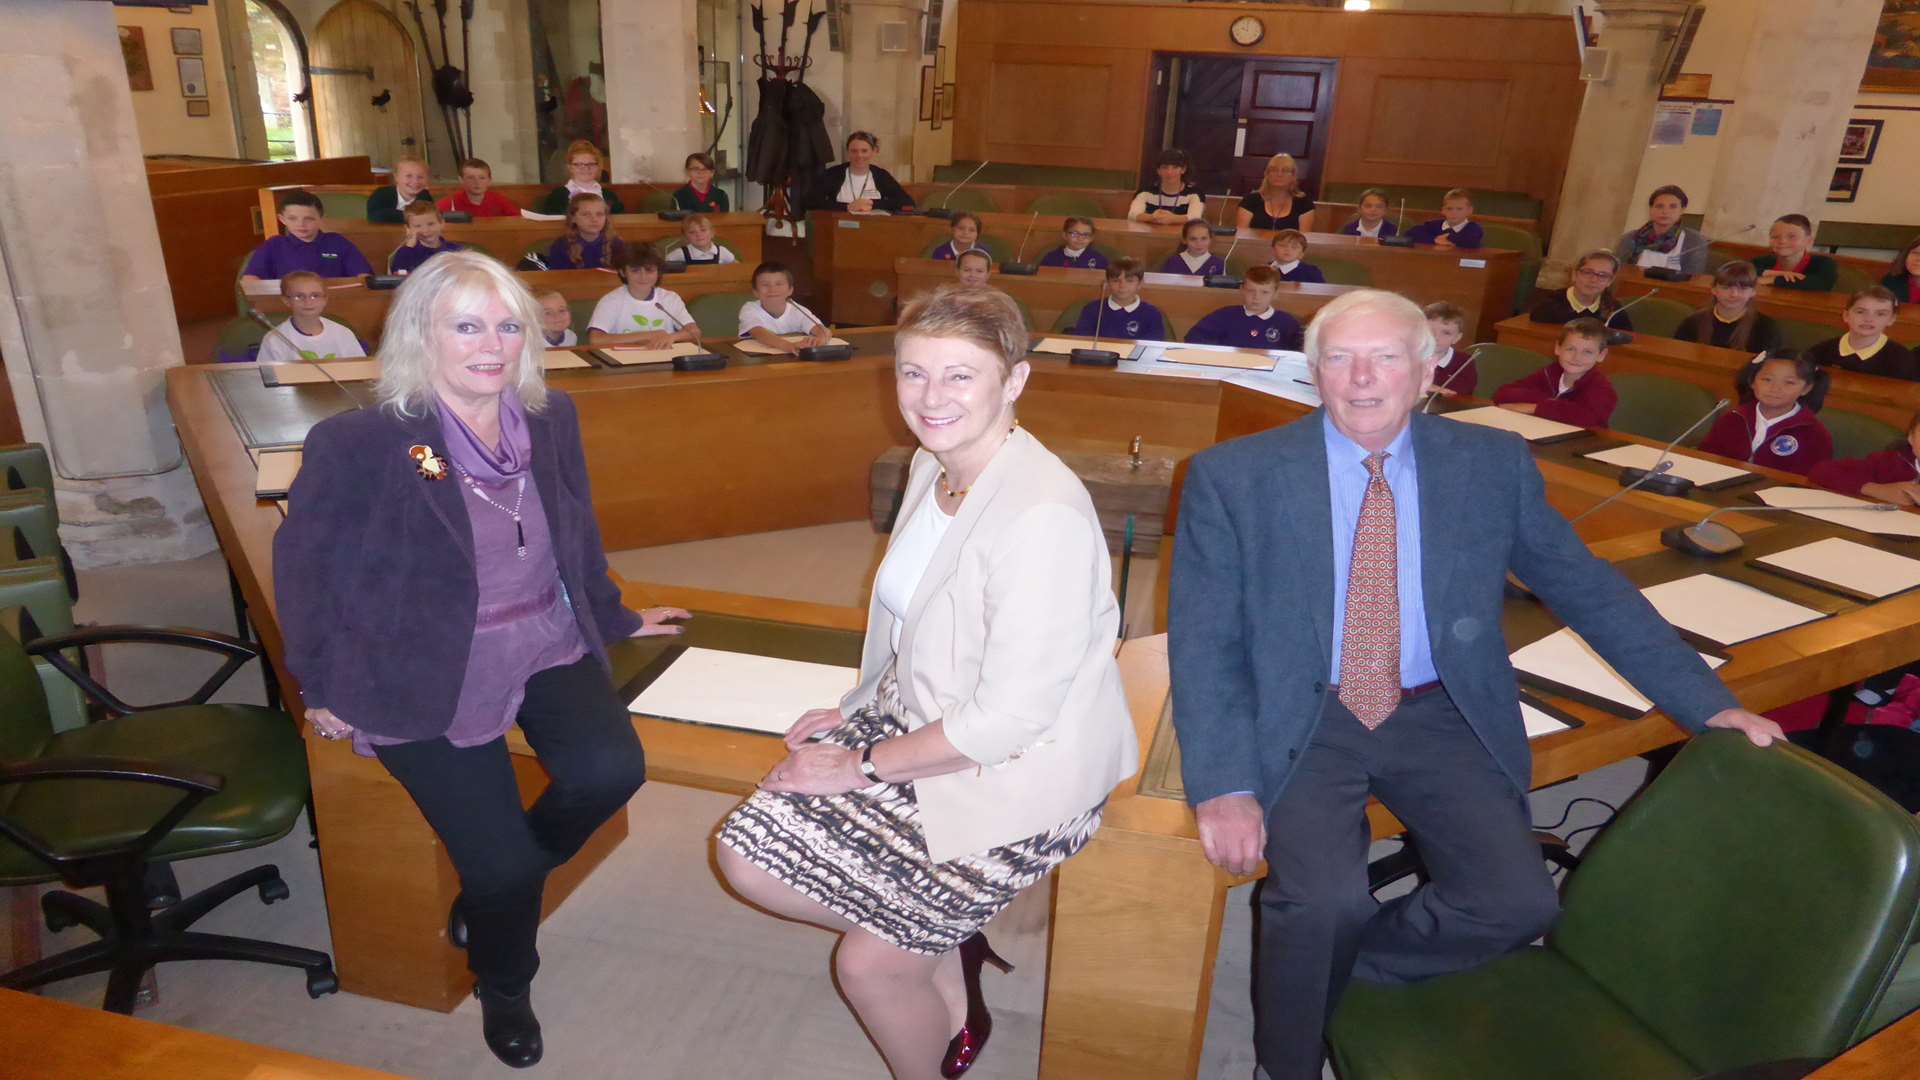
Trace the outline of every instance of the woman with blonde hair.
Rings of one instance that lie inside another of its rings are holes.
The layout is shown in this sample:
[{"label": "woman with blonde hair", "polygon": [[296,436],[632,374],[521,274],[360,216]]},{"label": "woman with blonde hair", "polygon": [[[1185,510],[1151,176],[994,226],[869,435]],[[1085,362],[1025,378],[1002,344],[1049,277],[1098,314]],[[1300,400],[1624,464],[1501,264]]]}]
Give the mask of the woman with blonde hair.
[{"label": "woman with blonde hair", "polygon": [[983,962],[1004,967],[979,931],[985,923],[1089,840],[1110,790],[1137,767],[1138,748],[1113,655],[1119,618],[1104,535],[1085,486],[1059,459],[1015,423],[1014,409],[1029,376],[1026,326],[1012,298],[991,288],[944,286],[907,306],[896,334],[896,397],[904,422],[919,441],[889,549],[876,574],[858,686],[837,705],[803,714],[785,736],[790,753],[719,829],[717,861],[731,888],[760,909],[841,935],[834,962],[839,986],[897,1080],[960,1076],[976,1060],[992,1026],[978,982]]},{"label": "woman with blonde hair", "polygon": [[607,162],[601,150],[591,140],[579,139],[572,142],[567,149],[566,161],[569,178],[566,183],[548,192],[537,207],[538,212],[550,214],[567,214],[572,197],[583,194],[598,195],[605,201],[609,214],[622,214],[627,212],[621,200],[608,184],[602,184],[602,178],[607,175]]},{"label": "woman with blonde hair", "polygon": [[1316,204],[1301,188],[1297,163],[1290,154],[1280,153],[1272,156],[1267,163],[1260,187],[1243,198],[1237,212],[1238,228],[1270,230],[1294,229],[1304,233],[1312,232]]},{"label": "woman with blonde hair", "polygon": [[[644,756],[625,707],[611,684],[606,645],[629,636],[677,632],[678,609],[627,610],[610,579],[592,507],[577,415],[571,400],[543,383],[539,307],[526,287],[499,262],[471,250],[438,255],[408,277],[395,294],[383,335],[375,403],[324,420],[312,429],[274,548],[274,581],[288,665],[301,687],[307,725],[323,739],[351,739],[354,752],[375,757],[401,783],[444,845],[463,889],[449,916],[448,939],[467,950],[482,1007],[484,1040],[501,1062],[523,1068],[540,1060],[544,1042],[529,999],[545,878],[626,803],[644,779]],[[505,735],[517,722],[551,780],[533,807],[523,810]]]}]

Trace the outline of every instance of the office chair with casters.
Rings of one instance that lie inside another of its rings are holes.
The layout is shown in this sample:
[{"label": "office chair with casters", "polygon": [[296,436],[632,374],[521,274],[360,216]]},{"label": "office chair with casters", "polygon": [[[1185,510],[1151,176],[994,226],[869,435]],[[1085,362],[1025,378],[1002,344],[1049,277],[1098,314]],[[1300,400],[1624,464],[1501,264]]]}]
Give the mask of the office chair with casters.
[{"label": "office chair with casters", "polygon": [[[101,627],[35,640],[31,619],[16,608],[3,619],[18,634],[0,633],[0,887],[59,881],[71,889],[104,887],[105,905],[66,890],[49,892],[40,903],[49,930],[85,925],[100,939],[0,975],[0,987],[22,991],[89,973],[109,972],[104,1008],[130,1014],[144,973],[158,963],[192,960],[241,960],[301,968],[314,998],[339,989],[327,953],[272,942],[193,931],[193,923],[249,888],[269,905],[290,893],[274,865],[259,865],[157,911],[149,910],[144,882],[151,866],[265,845],[289,833],[306,805],[308,786],[304,744],[291,717],[274,710],[207,700],[246,662],[261,656],[258,648],[224,634],[175,628]],[[109,642],[183,646],[222,654],[226,661],[193,695],[180,701],[137,709],[118,699],[65,657],[65,651]],[[45,657],[105,711],[106,718],[71,731],[53,731],[31,656]]]},{"label": "office chair with casters", "polygon": [[1351,982],[1329,1027],[1335,1062],[1343,1080],[1417,1076],[1432,1080],[1554,1077],[1558,1080],[1685,1080],[1778,1062],[1831,1058],[1872,1032],[1920,923],[1920,825],[1900,807],[1833,764],[1787,744],[1758,749],[1737,733],[1715,732],[1698,737],[1597,838],[1567,882],[1562,917],[1543,945],[1523,948],[1469,970],[1405,985]]}]

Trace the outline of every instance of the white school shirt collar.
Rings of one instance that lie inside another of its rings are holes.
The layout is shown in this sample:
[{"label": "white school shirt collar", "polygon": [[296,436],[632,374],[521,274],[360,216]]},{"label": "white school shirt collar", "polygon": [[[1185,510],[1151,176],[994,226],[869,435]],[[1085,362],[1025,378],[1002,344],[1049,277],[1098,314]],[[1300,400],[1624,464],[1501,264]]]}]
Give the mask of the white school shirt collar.
[{"label": "white school shirt collar", "polygon": [[1363,237],[1377,237],[1384,222],[1384,219],[1369,229],[1363,220],[1356,218],[1354,221],[1356,234]]},{"label": "white school shirt collar", "polygon": [[1090,246],[1074,249],[1063,245],[1062,250],[1067,258],[1072,259],[1077,259],[1084,255]]},{"label": "white school shirt collar", "polygon": [[1143,301],[1137,296],[1132,302],[1123,307],[1119,305],[1110,297],[1107,300],[1107,305],[1110,310],[1118,311],[1130,314],[1138,309]]},{"label": "white school shirt collar", "polygon": [[1196,263],[1193,255],[1183,249],[1178,255],[1189,270],[1198,270],[1207,263],[1213,256],[1210,250],[1198,257],[1200,261]]},{"label": "white school shirt collar", "polygon": [[1762,446],[1766,444],[1770,430],[1795,416],[1800,412],[1801,406],[1797,403],[1789,410],[1777,418],[1769,419],[1761,411],[1756,402],[1755,411],[1754,437],[1749,452],[1757,454]]},{"label": "white school shirt collar", "polygon": [[1443,231],[1454,232],[1458,232],[1463,231],[1466,226],[1472,222],[1470,218],[1461,222],[1456,225],[1447,223],[1443,218],[1441,227]]},{"label": "white school shirt collar", "polygon": [[1301,260],[1297,259],[1287,263],[1283,263],[1276,261],[1270,262],[1270,266],[1284,274],[1290,273],[1301,264]]},{"label": "white school shirt collar", "polygon": [[602,185],[597,182],[590,185],[581,185],[577,181],[570,179],[565,186],[571,196],[582,194],[604,195]]},{"label": "white school shirt collar", "polygon": [[1243,304],[1242,312],[1251,318],[1255,318],[1265,321],[1271,320],[1277,308],[1271,306],[1263,312],[1259,313],[1247,312]]}]

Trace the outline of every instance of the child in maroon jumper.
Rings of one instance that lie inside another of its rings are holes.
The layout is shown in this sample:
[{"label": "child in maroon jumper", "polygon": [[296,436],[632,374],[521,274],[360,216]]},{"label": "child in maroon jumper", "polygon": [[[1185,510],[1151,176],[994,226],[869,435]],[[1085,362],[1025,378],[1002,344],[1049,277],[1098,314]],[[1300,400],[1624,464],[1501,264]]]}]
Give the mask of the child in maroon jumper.
[{"label": "child in maroon jumper", "polygon": [[1703,452],[1804,475],[1815,466],[1833,457],[1832,436],[1816,416],[1828,387],[1828,374],[1806,357],[1762,354],[1736,374],[1735,384],[1742,404],[1718,418],[1699,447]]},{"label": "child in maroon jumper", "polygon": [[1473,355],[1456,347],[1463,336],[1466,315],[1461,308],[1449,302],[1442,301],[1428,304],[1423,311],[1435,340],[1435,368],[1432,378],[1433,391],[1444,396],[1473,395],[1477,388],[1478,374]]},{"label": "child in maroon jumper", "polygon": [[1591,428],[1606,428],[1618,400],[1618,395],[1598,366],[1606,357],[1606,329],[1597,319],[1579,318],[1564,325],[1555,348],[1556,360],[1538,371],[1502,386],[1492,400],[1503,407],[1555,421]]},{"label": "child in maroon jumper", "polygon": [[1814,466],[1807,476],[1815,484],[1840,493],[1870,498],[1904,507],[1920,506],[1920,413],[1916,413],[1907,426],[1905,441],[1860,459],[1833,459]]}]

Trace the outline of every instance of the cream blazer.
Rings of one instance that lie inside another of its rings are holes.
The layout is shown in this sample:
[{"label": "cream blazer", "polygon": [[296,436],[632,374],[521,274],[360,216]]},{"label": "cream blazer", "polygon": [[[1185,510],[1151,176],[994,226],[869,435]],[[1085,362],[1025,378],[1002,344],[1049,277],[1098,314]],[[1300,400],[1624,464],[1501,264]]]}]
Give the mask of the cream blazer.
[{"label": "cream blazer", "polygon": [[[910,730],[941,720],[945,736],[979,766],[913,782],[929,856],[938,863],[1033,836],[1093,808],[1138,767],[1139,751],[1114,654],[1119,618],[1106,543],[1089,495],[1078,477],[1025,430],[1016,428],[963,500],[912,597],[902,630],[896,672]],[[891,645],[894,617],[875,597],[870,604],[859,686],[840,703],[844,716],[872,702],[882,675],[897,660]],[[939,463],[922,449],[912,461],[896,529],[931,495]]]}]

